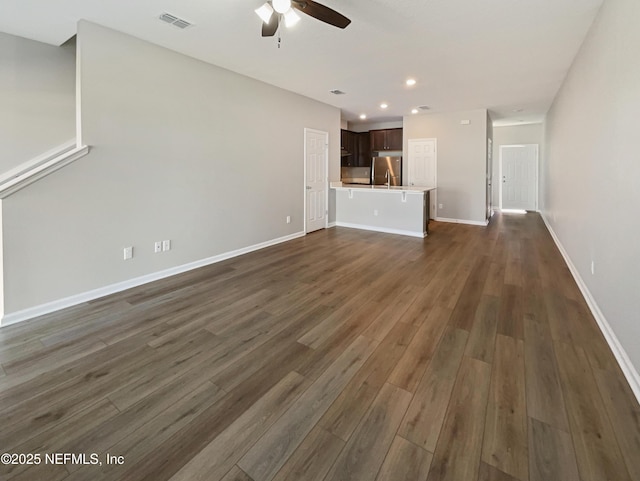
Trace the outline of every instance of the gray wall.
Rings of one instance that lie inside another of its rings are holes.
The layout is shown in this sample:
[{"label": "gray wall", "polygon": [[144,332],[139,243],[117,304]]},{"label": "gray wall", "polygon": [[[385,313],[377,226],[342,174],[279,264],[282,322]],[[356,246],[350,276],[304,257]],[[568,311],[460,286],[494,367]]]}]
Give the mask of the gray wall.
[{"label": "gray wall", "polygon": [[399,128],[403,128],[403,120],[397,121],[378,122],[370,123],[361,123],[364,121],[354,122],[348,122],[348,130],[355,132],[367,132],[371,130],[388,129]]},{"label": "gray wall", "polygon": [[[438,217],[475,222],[485,222],[486,198],[487,112],[484,108],[476,110],[447,113],[419,114],[404,117],[404,151],[408,153],[408,140],[419,138],[437,138],[437,202],[444,207],[438,210]],[[407,183],[408,170],[405,157],[403,168],[403,184]],[[461,125],[461,120],[470,120],[470,125]]]},{"label": "gray wall", "polygon": [[539,144],[539,157],[542,153],[543,135],[544,127],[542,123],[527,124],[508,126],[494,126],[493,131],[493,204],[496,209],[499,208],[499,196],[500,180],[499,176],[500,160],[500,145],[535,144]]},{"label": "gray wall", "polygon": [[55,47],[0,32],[0,146],[0,174],[16,166],[50,150],[75,137],[75,42],[70,42],[61,47]]},{"label": "gray wall", "polygon": [[[305,126],[329,132],[330,179],[339,180],[340,110],[329,106],[87,22],[79,23],[78,50],[81,62],[82,125],[84,142],[92,147],[89,155],[4,200],[5,311],[9,313],[190,262],[297,233],[303,230],[304,169],[303,136]],[[172,251],[153,254],[153,241],[172,239]],[[121,260],[124,246],[134,246],[134,259]],[[291,224],[286,224],[286,216],[291,216]]]},{"label": "gray wall", "polygon": [[[640,115],[640,64],[638,60],[640,4],[637,0],[606,0],[547,116],[545,138],[546,144],[542,167],[544,189],[541,196],[541,209],[579,272],[593,298],[638,372],[640,368],[640,223],[637,216],[640,203],[640,138],[637,119]],[[595,274],[591,274],[591,260],[595,262]]]}]

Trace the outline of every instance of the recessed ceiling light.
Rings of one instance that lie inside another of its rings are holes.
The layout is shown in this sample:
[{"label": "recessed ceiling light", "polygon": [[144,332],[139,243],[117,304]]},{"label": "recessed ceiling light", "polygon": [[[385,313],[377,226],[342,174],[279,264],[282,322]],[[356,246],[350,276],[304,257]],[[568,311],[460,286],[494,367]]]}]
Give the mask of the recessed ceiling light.
[{"label": "recessed ceiling light", "polygon": [[416,84],[416,80],[411,78],[410,78],[406,80],[406,85],[409,86],[414,86]]},{"label": "recessed ceiling light", "polygon": [[413,114],[417,114],[419,112],[418,109],[415,108],[411,110],[412,115]]},{"label": "recessed ceiling light", "polygon": [[384,103],[381,103],[380,106],[381,109],[384,109],[388,108],[388,104]]},{"label": "recessed ceiling light", "polygon": [[358,117],[363,120],[367,118],[366,114],[362,114]]}]

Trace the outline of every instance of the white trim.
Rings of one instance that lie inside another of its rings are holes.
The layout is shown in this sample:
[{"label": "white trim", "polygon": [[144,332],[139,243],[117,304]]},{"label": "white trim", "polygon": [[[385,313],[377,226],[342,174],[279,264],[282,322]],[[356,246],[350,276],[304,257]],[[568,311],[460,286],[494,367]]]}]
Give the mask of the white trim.
[{"label": "white trim", "polygon": [[[79,147],[83,145],[82,132],[82,53],[82,43],[83,35],[76,35],[76,77],[75,90],[76,136],[76,146]],[[80,25],[76,24],[76,33],[78,30]]]},{"label": "white trim", "polygon": [[332,228],[336,227],[336,222],[334,221],[335,222],[331,222],[327,224],[327,228]]},{"label": "white trim", "polygon": [[307,191],[306,187],[307,171],[307,157],[306,153],[307,141],[307,133],[314,133],[324,135],[325,139],[325,172],[326,176],[325,181],[326,191],[324,196],[325,202],[324,208],[325,214],[325,228],[328,228],[329,184],[329,158],[328,154],[329,148],[329,132],[306,127],[304,128],[303,151],[304,159],[303,166],[304,164],[303,175],[303,207],[304,211],[303,220],[304,218],[303,227],[305,234],[307,233]]},{"label": "white trim", "polygon": [[162,279],[201,267],[223,261],[227,259],[285,242],[304,236],[304,231],[292,234],[228,252],[142,276],[88,291],[5,315],[0,321],[0,326],[4,326],[27,320],[86,302],[135,287],[151,282]]},{"label": "white trim", "polygon": [[472,225],[483,226],[487,226],[489,222],[488,220],[481,221],[477,221],[460,219],[446,218],[440,217],[436,217],[434,220],[439,222],[456,223]]},{"label": "white trim", "polygon": [[579,273],[572,261],[544,214],[540,214],[556,245],[561,253],[583,296],[608,344],[627,380],[638,402],[640,402],[640,375],[634,366],[603,313]]},{"label": "white trim", "polygon": [[89,146],[74,147],[70,149],[66,148],[54,155],[40,156],[32,161],[28,161],[9,172],[14,177],[0,179],[0,198],[5,198],[9,196],[34,182],[54,172],[76,160],[86,155],[89,151]]},{"label": "white trim", "polygon": [[487,220],[491,218],[493,214],[493,160],[493,140],[491,137],[487,137],[487,165],[486,180],[486,184],[488,203],[486,209],[488,213]]},{"label": "white trim", "polygon": [[358,224],[336,221],[335,226],[351,228],[378,232],[395,234],[408,236],[415,237],[423,238],[427,236],[427,232],[420,232],[388,228],[373,226]]},{"label": "white trim", "polygon": [[76,139],[71,139],[31,159],[22,163],[0,175],[0,186],[21,175],[28,171],[37,167],[55,158],[68,152],[77,147]]}]

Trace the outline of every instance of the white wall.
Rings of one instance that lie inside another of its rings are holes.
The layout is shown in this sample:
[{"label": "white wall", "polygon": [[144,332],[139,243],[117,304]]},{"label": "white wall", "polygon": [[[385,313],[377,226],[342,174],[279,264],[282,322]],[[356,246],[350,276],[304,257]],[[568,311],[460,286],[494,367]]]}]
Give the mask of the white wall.
[{"label": "white wall", "polygon": [[[87,22],[79,23],[78,51],[81,61],[82,126],[84,142],[92,147],[89,155],[4,200],[5,312],[12,313],[98,288],[303,231],[304,168],[303,145],[305,126],[329,132],[330,179],[340,180],[340,113],[338,109]],[[172,251],[154,255],[153,241],[172,239]],[[134,259],[121,260],[124,246],[134,246]],[[286,216],[291,216],[291,224],[286,224]]]},{"label": "white wall", "polygon": [[[354,188],[350,190],[336,189],[336,200],[338,207],[336,221],[338,225],[361,228],[368,230],[395,233],[420,237],[424,237],[425,227],[425,193],[406,192],[404,202],[402,192],[392,191],[361,189]],[[351,191],[351,198],[348,196]]]},{"label": "white wall", "polygon": [[544,127],[542,123],[527,124],[507,126],[494,126],[493,129],[493,193],[493,204],[495,208],[499,208],[499,192],[501,181],[499,176],[500,168],[500,145],[506,145],[529,144],[539,144],[539,156],[542,152],[543,136]]},{"label": "white wall", "polygon": [[70,42],[61,47],[55,47],[0,32],[0,147],[0,174],[47,151],[75,137],[75,42]]},{"label": "white wall", "polygon": [[[543,190],[541,198],[541,208],[602,314],[635,368],[636,374],[640,368],[640,227],[638,212],[640,205],[640,136],[638,132],[638,118],[640,114],[640,64],[638,50],[640,43],[640,3],[636,0],[606,0],[547,116],[545,138],[547,144],[542,164]],[[595,274],[591,274],[591,261],[595,262]]]},{"label": "white wall", "polygon": [[[437,204],[443,204],[443,208],[438,208],[438,217],[480,223],[485,222],[486,210],[487,111],[483,109],[446,113],[418,114],[404,117],[404,151],[408,153],[408,140],[419,138],[437,138]],[[408,183],[407,158],[403,158],[403,185]],[[460,120],[470,120],[469,125],[462,125]]]}]

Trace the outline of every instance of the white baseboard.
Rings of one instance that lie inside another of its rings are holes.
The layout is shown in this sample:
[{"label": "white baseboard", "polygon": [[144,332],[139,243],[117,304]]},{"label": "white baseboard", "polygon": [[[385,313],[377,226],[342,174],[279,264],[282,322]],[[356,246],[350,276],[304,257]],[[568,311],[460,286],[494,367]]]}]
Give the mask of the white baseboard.
[{"label": "white baseboard", "polygon": [[433,220],[441,222],[456,223],[472,225],[485,226],[489,225],[487,220],[483,221],[476,221],[459,219],[445,218],[441,217],[437,217]]},{"label": "white baseboard", "polygon": [[426,232],[420,232],[397,229],[386,228],[382,227],[372,226],[359,224],[340,222],[339,221],[334,224],[337,226],[365,230],[378,232],[395,234],[416,237],[423,238],[427,236]]},{"label": "white baseboard", "polygon": [[336,227],[336,222],[330,222],[327,224],[327,228],[331,228]]},{"label": "white baseboard", "polygon": [[562,255],[582,294],[586,301],[588,306],[616,359],[639,403],[640,401],[640,375],[632,363],[626,352],[620,343],[612,328],[599,307],[572,261],[544,214],[540,214],[555,243]]},{"label": "white baseboard", "polygon": [[289,241],[304,236],[304,231],[293,234],[203,259],[142,276],[88,291],[5,315],[0,321],[2,327],[24,321],[99,298],[168,277],[225,260],[274,245]]}]

